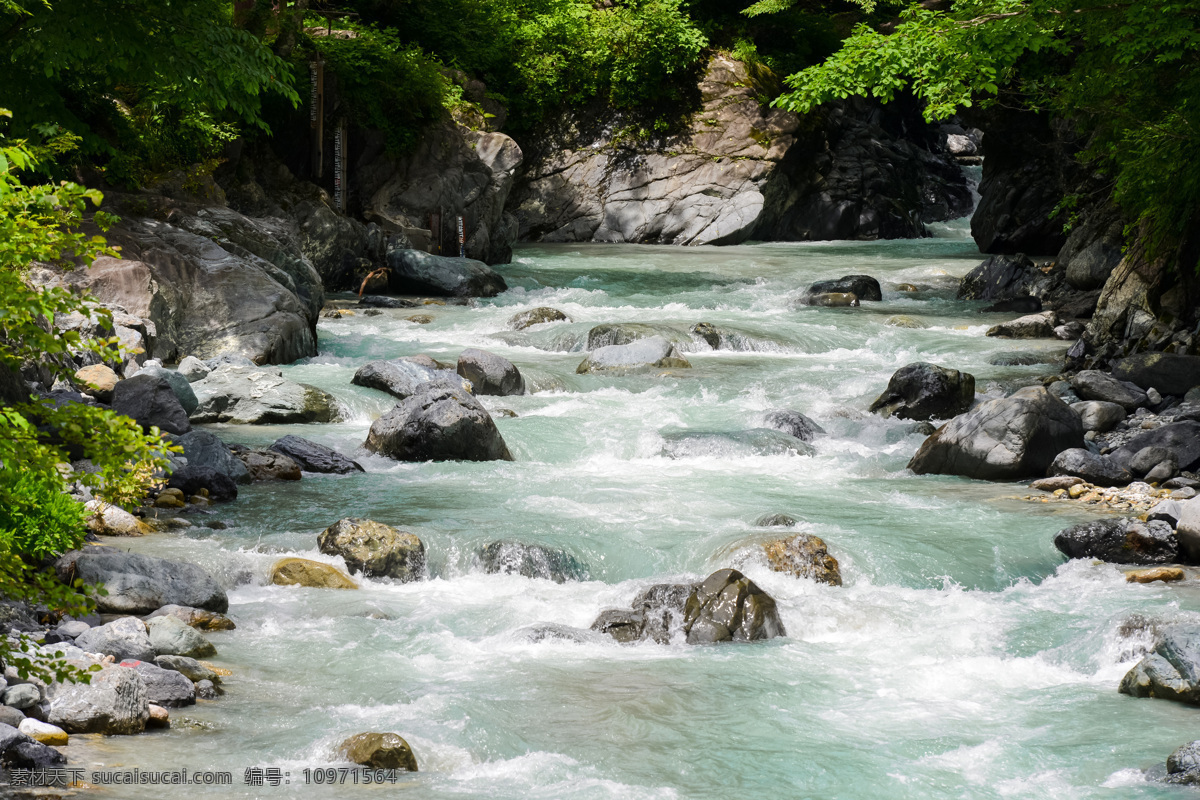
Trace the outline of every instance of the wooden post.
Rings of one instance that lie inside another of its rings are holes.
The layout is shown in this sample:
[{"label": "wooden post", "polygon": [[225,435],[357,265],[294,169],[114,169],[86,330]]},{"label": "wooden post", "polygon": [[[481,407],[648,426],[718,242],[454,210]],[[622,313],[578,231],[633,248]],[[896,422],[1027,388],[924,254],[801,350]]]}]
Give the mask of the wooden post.
[{"label": "wooden post", "polygon": [[324,60],[318,52],[316,59],[310,63],[311,96],[310,101],[310,122],[312,133],[312,170],[314,178],[318,180],[323,177],[324,100]]}]

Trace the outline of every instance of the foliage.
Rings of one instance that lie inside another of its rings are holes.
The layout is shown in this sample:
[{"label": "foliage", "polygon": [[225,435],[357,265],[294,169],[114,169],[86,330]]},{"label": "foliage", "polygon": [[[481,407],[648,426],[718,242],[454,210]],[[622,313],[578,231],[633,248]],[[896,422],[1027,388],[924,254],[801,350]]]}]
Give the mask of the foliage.
[{"label": "foliage", "polygon": [[1092,142],[1082,156],[1110,177],[1114,199],[1147,233],[1151,250],[1173,246],[1191,229],[1200,210],[1200,162],[1192,156],[1200,145],[1200,78],[1197,74],[1200,38],[1194,2],[1076,0],[1068,8],[1053,0],[958,0],[949,11],[931,10],[916,4],[904,11],[899,22],[889,34],[860,25],[839,51],[822,64],[787,77],[790,92],[779,100],[780,106],[802,112],[830,99],[861,93],[887,100],[906,88],[925,101],[927,118],[943,118],[978,101],[1016,103],[1073,119]]}]

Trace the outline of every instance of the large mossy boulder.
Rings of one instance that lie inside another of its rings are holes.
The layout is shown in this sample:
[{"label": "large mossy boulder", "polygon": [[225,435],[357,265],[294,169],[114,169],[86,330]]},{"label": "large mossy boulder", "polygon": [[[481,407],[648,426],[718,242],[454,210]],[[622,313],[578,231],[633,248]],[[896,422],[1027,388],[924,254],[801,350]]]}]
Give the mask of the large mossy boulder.
[{"label": "large mossy boulder", "polygon": [[917,362],[903,367],[892,375],[887,388],[871,405],[869,410],[887,417],[894,416],[903,419],[915,420],[948,419],[969,410],[975,399],[975,377],[970,374],[924,362]]},{"label": "large mossy boulder", "polygon": [[459,460],[468,461],[514,460],[491,417],[475,397],[460,388],[439,383],[423,385],[415,393],[372,424],[364,446],[371,451],[397,460],[418,462]]},{"label": "large mossy boulder", "polygon": [[929,436],[907,466],[918,474],[949,474],[987,480],[1004,480],[1043,476],[1058,454],[1067,449],[1084,447],[1082,423],[1078,413],[1060,399],[1041,387],[1026,387],[1008,397],[985,402],[970,411],[951,420]]},{"label": "large mossy boulder", "polygon": [[191,420],[198,423],[273,424],[332,422],[339,418],[338,406],[333,396],[316,387],[287,380],[277,368],[224,363],[202,379],[191,384],[200,403]]},{"label": "large mossy boulder", "polygon": [[318,537],[318,547],[322,553],[343,557],[351,574],[361,573],[367,577],[387,577],[406,582],[420,580],[425,574],[426,558],[424,545],[417,536],[368,519],[347,518],[338,521],[323,531]]}]

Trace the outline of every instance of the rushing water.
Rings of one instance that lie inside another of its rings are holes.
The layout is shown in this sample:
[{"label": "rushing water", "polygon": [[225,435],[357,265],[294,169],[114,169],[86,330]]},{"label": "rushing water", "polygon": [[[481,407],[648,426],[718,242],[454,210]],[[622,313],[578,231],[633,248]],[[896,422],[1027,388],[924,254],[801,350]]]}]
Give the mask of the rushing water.
[{"label": "rushing water", "polygon": [[[956,281],[981,258],[960,229],[948,224],[938,238],[899,242],[788,244],[686,249],[614,245],[522,247],[502,272],[514,289],[470,306],[430,306],[428,326],[403,321],[413,310],[321,321],[319,356],[284,369],[288,377],[324,387],[345,404],[348,421],[332,425],[213,428],[225,439],[260,445],[292,432],[354,454],[368,472],[245,487],[239,500],[214,514],[230,526],[116,542],[131,549],[201,563],[226,581],[237,631],[210,635],[233,674],[224,699],[174,711],[174,729],[137,737],[76,737],[68,752],[77,765],[232,770],[234,789],[188,789],[199,796],[485,798],[811,798],[1174,797],[1178,792],[1143,782],[1140,772],[1197,735],[1194,710],[1168,701],[1128,699],[1115,690],[1144,643],[1119,636],[1131,612],[1172,618],[1200,607],[1195,588],[1128,584],[1115,566],[1064,561],[1052,547],[1052,535],[1087,512],[1022,501],[1024,487],[909,474],[904,465],[923,439],[913,423],[870,416],[864,410],[900,365],[925,359],[973,372],[981,392],[999,392],[1056,369],[1050,364],[1004,368],[989,362],[1012,350],[1060,357],[1062,343],[1001,341],[983,336],[995,320],[954,299]],[[495,351],[519,365],[533,391],[521,397],[481,398],[487,408],[518,413],[495,418],[516,462],[397,464],[359,449],[371,421],[394,404],[382,393],[349,385],[355,369],[368,360],[423,353],[451,362],[468,345]],[[603,608],[625,605],[650,583],[698,578],[733,564],[777,598],[789,636],[763,643],[701,647],[526,640],[521,629],[540,621],[587,627]],[[331,561],[316,550],[316,534],[343,516],[366,516],[419,534],[430,554],[430,580],[404,585],[365,580],[359,592],[265,586],[269,566],[284,553]],[[575,375],[590,326],[630,320],[688,327],[703,320],[733,333],[737,349],[689,348],[693,369],[625,376]],[[301,769],[329,764],[342,738],[364,730],[397,731],[412,744],[422,771],[396,787],[304,787]],[[754,519],[767,512],[788,513],[825,540],[841,564],[845,587],[819,585],[767,570],[759,545],[781,529],[755,528]],[[709,444],[664,455],[664,433],[751,430],[774,408],[799,409],[825,426],[814,456],[761,452],[739,444]],[[564,548],[588,566],[590,580],[564,583],[480,572],[472,556],[497,539]],[[884,286],[884,301],[852,309],[795,308],[794,299],[808,282],[852,273],[872,273]],[[541,304],[560,308],[574,320],[512,333],[505,323],[515,313]],[[293,783],[278,788],[241,786],[246,766],[281,767]],[[884,321],[897,313],[919,317],[927,328],[895,328]],[[122,787],[120,797],[163,797],[163,789]]]}]

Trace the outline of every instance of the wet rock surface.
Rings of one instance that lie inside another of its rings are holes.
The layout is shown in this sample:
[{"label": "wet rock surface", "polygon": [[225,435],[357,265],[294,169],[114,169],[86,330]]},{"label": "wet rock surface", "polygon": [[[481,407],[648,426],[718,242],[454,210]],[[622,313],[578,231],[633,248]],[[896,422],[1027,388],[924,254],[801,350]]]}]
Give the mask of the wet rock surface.
[{"label": "wet rock surface", "polygon": [[428,384],[422,386],[411,396],[372,424],[365,446],[368,450],[402,461],[429,461],[462,460],[471,461],[514,460],[490,415],[476,398],[459,388],[438,384]]}]

